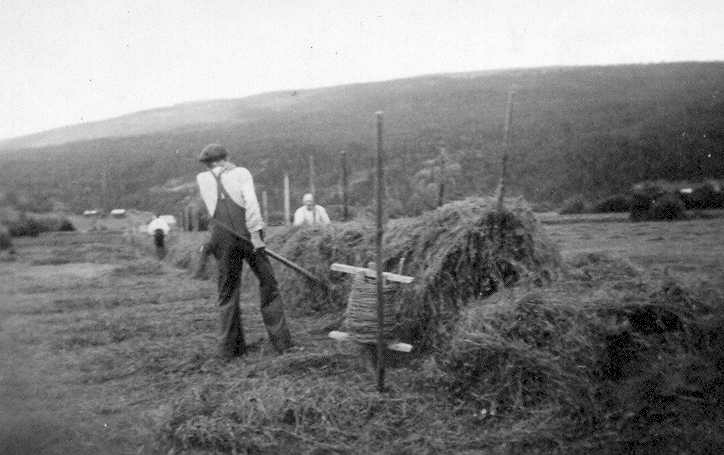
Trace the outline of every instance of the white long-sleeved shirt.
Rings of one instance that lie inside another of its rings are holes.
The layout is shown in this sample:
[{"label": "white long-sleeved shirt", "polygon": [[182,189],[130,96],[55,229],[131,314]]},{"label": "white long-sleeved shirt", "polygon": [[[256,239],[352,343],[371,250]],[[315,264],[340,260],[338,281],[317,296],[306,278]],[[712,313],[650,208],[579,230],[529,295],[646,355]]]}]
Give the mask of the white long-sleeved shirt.
[{"label": "white long-sleeved shirt", "polygon": [[309,210],[306,206],[302,206],[295,211],[293,224],[296,226],[306,225],[325,225],[330,223],[330,220],[325,208],[319,205],[314,205],[313,209]]},{"label": "white long-sleeved shirt", "polygon": [[147,233],[150,235],[154,235],[155,231],[159,229],[163,231],[164,235],[168,235],[170,228],[167,222],[161,218],[157,217],[150,222],[147,227]]},{"label": "white long-sleeved shirt", "polygon": [[[240,167],[236,167],[225,171],[221,175],[221,181],[231,200],[245,209],[246,222],[247,228],[251,233],[263,229],[264,225],[260,209],[256,195],[252,176],[246,168]],[[197,175],[197,183],[199,187],[201,197],[205,204],[209,214],[213,217],[217,204],[217,195],[218,193],[216,179],[213,175],[218,175],[224,169],[220,165],[210,171],[202,172]]]}]

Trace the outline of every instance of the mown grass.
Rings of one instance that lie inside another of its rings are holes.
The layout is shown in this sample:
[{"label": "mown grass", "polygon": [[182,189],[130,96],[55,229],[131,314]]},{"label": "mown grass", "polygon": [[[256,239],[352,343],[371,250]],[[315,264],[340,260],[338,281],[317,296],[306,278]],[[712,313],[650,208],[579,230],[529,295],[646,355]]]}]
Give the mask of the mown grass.
[{"label": "mown grass", "polygon": [[[216,320],[214,281],[192,281],[187,273],[138,254],[132,259],[123,259],[125,252],[138,252],[109,233],[108,244],[117,244],[121,255],[110,258],[115,269],[91,276],[75,263],[33,266],[32,261],[48,253],[36,244],[24,243],[20,249],[22,263],[6,269],[17,282],[40,268],[45,271],[29,293],[25,284],[8,296],[15,304],[5,308],[3,330],[21,342],[32,342],[34,369],[48,394],[67,413],[86,416],[76,429],[89,443],[108,450],[109,440],[118,453],[481,453],[615,453],[639,451],[706,453],[721,448],[721,403],[715,394],[722,374],[718,367],[721,326],[716,304],[722,300],[719,278],[722,268],[716,253],[721,231],[712,222],[648,229],[645,223],[628,232],[618,226],[557,226],[553,237],[565,244],[566,272],[551,286],[537,290],[541,308],[563,317],[560,323],[531,314],[537,326],[518,321],[515,304],[529,294],[526,285],[502,293],[483,304],[497,322],[509,317],[535,331],[489,329],[481,333],[499,337],[498,346],[506,349],[508,363],[484,363],[479,370],[464,369],[465,375],[445,363],[452,351],[441,350],[387,370],[388,391],[380,395],[374,388],[375,379],[354,345],[339,344],[325,337],[338,315],[292,316],[290,322],[299,350],[277,357],[266,343],[251,278],[242,299],[247,339],[253,347],[245,357],[226,364],[213,359]],[[662,303],[696,315],[683,330],[643,335],[625,327],[650,314],[636,309],[662,308]],[[639,356],[608,363],[595,352],[606,345],[606,335]],[[521,358],[542,376],[518,383]],[[664,238],[656,248],[637,247],[635,234]],[[471,353],[495,355],[494,345],[478,338]],[[583,362],[566,346],[591,348],[590,362]],[[57,255],[75,254],[60,241],[40,238],[41,242],[53,243]],[[533,396],[517,401],[519,384]],[[87,246],[87,259],[107,250]],[[471,315],[468,333],[478,333],[476,319]],[[619,365],[618,380],[614,373],[603,365]],[[617,310],[604,318],[597,310]],[[605,335],[587,328],[607,327]],[[75,269],[78,279],[67,281]],[[600,253],[607,245],[614,253]]]}]

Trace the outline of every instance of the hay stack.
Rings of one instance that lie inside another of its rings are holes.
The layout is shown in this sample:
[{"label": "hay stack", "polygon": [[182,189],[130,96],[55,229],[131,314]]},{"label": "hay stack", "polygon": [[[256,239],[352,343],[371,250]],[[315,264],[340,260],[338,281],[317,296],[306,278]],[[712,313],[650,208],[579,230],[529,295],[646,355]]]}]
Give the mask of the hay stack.
[{"label": "hay stack", "polygon": [[[420,217],[390,221],[386,230],[384,249],[384,270],[397,271],[397,265],[404,258],[404,274],[416,277],[415,283],[402,287],[397,318],[401,338],[423,347],[430,347],[445,338],[461,310],[470,300],[489,296],[501,287],[524,278],[539,282],[547,280],[560,264],[560,257],[554,246],[545,236],[526,203],[521,200],[511,200],[505,213],[497,213],[495,200],[491,198],[476,198],[447,204]],[[285,230],[269,240],[271,248],[308,269],[326,281],[329,287],[328,292],[313,286],[291,271],[279,270],[278,276],[287,306],[306,311],[336,311],[345,308],[350,287],[351,277],[328,271],[333,261],[361,266],[374,258],[374,229],[354,222],[319,228]]]},{"label": "hay stack", "polygon": [[462,399],[473,399],[486,408],[499,413],[550,407],[564,408],[569,412],[576,409],[594,407],[590,395],[598,360],[598,345],[594,340],[591,316],[575,305],[550,301],[537,294],[529,294],[516,300],[505,297],[493,305],[475,305],[466,310],[457,327],[448,349],[437,358],[449,377],[449,387],[455,396]]},{"label": "hay stack", "polygon": [[[176,267],[187,269],[193,272],[197,270],[201,257],[200,249],[202,245],[208,241],[210,237],[209,232],[201,232],[197,231],[191,232],[176,231],[169,236],[167,246],[168,252],[164,260],[170,263]],[[149,236],[145,236],[142,240],[145,244],[149,253],[153,252],[151,240]],[[208,273],[214,273],[216,269],[215,263],[211,259],[207,269]]]},{"label": "hay stack", "polygon": [[[712,305],[673,282],[633,287],[616,294],[614,288],[601,288],[597,297],[568,294],[569,283],[563,282],[545,290],[515,298],[505,295],[494,304],[471,305],[465,310],[446,349],[437,353],[435,359],[444,379],[439,384],[447,388],[459,402],[468,404],[485,415],[494,414],[528,420],[528,432],[564,443],[600,434],[614,452],[646,451],[652,447],[675,453],[688,450],[700,440],[722,440],[713,428],[721,419],[722,373],[721,369],[724,314],[719,305]],[[536,416],[544,416],[544,424],[535,429]],[[691,440],[680,439],[687,434]]]}]

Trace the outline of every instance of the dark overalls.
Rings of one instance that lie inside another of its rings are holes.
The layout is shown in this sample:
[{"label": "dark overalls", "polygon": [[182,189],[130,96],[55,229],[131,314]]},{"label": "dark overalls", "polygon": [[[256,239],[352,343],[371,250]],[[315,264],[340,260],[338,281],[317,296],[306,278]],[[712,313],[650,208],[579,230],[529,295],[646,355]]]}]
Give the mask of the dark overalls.
[{"label": "dark overalls", "polygon": [[226,358],[243,355],[246,349],[241,318],[240,299],[241,275],[244,259],[248,262],[260,285],[261,313],[271,343],[279,353],[291,346],[291,336],[285,320],[283,305],[271,264],[263,249],[254,251],[246,224],[245,209],[234,202],[221,183],[222,171],[217,177],[213,172],[217,185],[217,203],[213,219],[225,224],[247,240],[241,239],[217,225],[213,226],[209,246],[218,264],[218,302],[220,313],[219,354]]},{"label": "dark overalls", "polygon": [[154,244],[156,248],[156,253],[159,260],[163,259],[166,255],[165,240],[165,232],[161,229],[156,229],[153,234],[154,240]]}]

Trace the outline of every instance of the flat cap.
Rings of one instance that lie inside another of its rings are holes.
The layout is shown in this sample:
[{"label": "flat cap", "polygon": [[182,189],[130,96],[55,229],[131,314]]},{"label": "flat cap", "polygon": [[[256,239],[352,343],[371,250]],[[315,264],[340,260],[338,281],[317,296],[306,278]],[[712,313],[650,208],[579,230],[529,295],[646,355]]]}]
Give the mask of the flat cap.
[{"label": "flat cap", "polygon": [[199,161],[205,163],[209,163],[220,160],[226,159],[228,155],[227,149],[223,146],[219,144],[209,144],[203,148],[199,156]]}]

